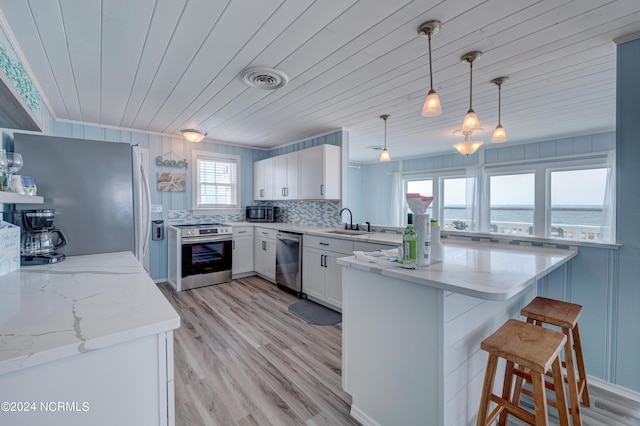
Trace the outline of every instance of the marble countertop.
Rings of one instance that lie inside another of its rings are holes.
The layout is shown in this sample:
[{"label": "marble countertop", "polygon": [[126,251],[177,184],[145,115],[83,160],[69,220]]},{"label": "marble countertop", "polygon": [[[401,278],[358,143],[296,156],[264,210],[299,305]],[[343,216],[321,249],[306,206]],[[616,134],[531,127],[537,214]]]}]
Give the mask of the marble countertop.
[{"label": "marble countertop", "polygon": [[344,229],[343,227],[326,227],[306,225],[301,225],[286,223],[252,223],[242,222],[238,223],[232,222],[230,226],[252,226],[285,231],[296,232],[306,235],[310,235],[334,238],[355,241],[392,245],[396,246],[402,243],[402,234],[376,232],[361,232],[347,235],[335,233],[331,231],[340,231]]},{"label": "marble countertop", "polygon": [[132,253],[128,252],[111,253],[69,257],[58,264],[25,267],[0,277],[0,374],[11,372],[178,328],[180,324],[180,317],[162,294]]},{"label": "marble countertop", "polygon": [[344,266],[441,289],[487,300],[505,300],[515,296],[535,283],[541,278],[576,256],[578,252],[577,248],[562,249],[521,244],[517,245],[505,243],[456,241],[442,240],[443,261],[420,269],[406,269],[396,266],[387,266],[360,260],[356,260],[354,256],[338,259],[337,263]]}]

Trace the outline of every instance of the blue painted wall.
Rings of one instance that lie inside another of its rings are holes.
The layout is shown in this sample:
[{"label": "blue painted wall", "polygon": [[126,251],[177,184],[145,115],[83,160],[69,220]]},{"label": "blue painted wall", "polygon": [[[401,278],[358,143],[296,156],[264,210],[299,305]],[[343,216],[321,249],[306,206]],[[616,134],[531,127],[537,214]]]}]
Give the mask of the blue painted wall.
[{"label": "blue painted wall", "polygon": [[640,38],[617,46],[617,129],[617,240],[623,244],[619,252],[618,270],[619,278],[615,297],[617,301],[615,323],[616,352],[612,354],[614,367],[613,380],[623,386],[640,391],[640,284],[640,139],[640,83],[638,79],[640,75]]}]

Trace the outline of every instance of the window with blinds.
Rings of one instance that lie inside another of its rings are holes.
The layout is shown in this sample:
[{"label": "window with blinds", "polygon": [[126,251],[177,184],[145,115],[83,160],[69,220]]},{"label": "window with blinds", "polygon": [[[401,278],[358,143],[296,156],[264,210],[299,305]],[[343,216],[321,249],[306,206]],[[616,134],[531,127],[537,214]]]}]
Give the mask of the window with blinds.
[{"label": "window with blinds", "polygon": [[239,208],[238,173],[239,158],[235,157],[213,157],[198,155],[195,162],[196,166],[195,193],[195,208]]}]

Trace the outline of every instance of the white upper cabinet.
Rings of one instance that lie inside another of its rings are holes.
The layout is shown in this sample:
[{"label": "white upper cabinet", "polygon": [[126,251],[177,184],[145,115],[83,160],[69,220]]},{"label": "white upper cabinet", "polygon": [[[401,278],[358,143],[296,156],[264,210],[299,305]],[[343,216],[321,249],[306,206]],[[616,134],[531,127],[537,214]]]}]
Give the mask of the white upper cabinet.
[{"label": "white upper cabinet", "polygon": [[266,159],[254,162],[254,200],[273,200],[273,158]]},{"label": "white upper cabinet", "polygon": [[341,189],[341,148],[333,145],[321,145],[314,147],[254,162],[254,200],[297,200],[340,199]]},{"label": "white upper cabinet", "polygon": [[341,147],[326,144],[299,151],[300,175],[300,199],[340,199],[341,189],[341,158],[340,153]]},{"label": "white upper cabinet", "polygon": [[274,179],[273,198],[276,200],[295,200],[299,199],[299,156],[298,152],[293,152],[288,154],[283,155],[272,158],[273,162]]}]

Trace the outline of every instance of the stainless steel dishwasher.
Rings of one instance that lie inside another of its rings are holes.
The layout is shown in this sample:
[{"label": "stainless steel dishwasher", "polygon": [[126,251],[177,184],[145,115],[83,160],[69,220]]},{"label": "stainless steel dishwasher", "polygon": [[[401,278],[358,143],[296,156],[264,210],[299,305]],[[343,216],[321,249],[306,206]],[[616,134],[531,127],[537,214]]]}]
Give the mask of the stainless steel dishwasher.
[{"label": "stainless steel dishwasher", "polygon": [[289,290],[294,293],[299,297],[301,296],[302,286],[302,234],[284,231],[278,231],[276,237],[276,281],[277,285]]}]

